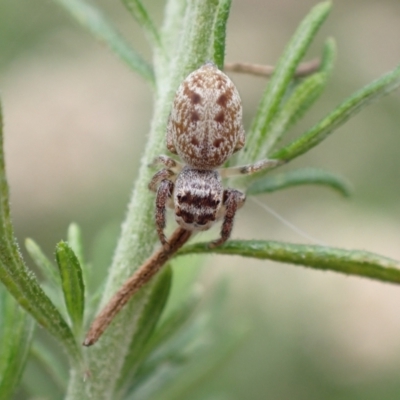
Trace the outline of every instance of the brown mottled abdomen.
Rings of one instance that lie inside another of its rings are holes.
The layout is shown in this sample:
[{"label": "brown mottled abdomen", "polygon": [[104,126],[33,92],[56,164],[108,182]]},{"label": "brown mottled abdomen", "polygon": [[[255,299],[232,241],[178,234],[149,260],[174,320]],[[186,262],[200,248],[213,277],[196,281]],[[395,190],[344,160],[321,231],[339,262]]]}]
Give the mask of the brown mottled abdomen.
[{"label": "brown mottled abdomen", "polygon": [[203,169],[212,169],[220,166],[236,151],[243,147],[245,139],[244,131],[242,125],[242,109],[240,96],[231,80],[212,63],[208,63],[192,73],[182,82],[176,93],[167,127],[167,146],[170,151],[178,155],[187,164],[193,167]]}]

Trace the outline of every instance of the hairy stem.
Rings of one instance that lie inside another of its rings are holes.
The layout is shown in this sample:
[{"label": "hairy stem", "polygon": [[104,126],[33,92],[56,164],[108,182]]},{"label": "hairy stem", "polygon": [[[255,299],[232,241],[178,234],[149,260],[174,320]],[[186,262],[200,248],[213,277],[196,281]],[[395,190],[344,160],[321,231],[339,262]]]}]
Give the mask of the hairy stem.
[{"label": "hairy stem", "polygon": [[114,295],[111,299],[92,323],[83,344],[86,346],[90,346],[97,342],[97,341],[118,313],[138,290],[143,287],[190,238],[191,232],[181,228],[177,228],[168,241],[168,244],[158,249],[131,277],[127,279],[120,289]]}]

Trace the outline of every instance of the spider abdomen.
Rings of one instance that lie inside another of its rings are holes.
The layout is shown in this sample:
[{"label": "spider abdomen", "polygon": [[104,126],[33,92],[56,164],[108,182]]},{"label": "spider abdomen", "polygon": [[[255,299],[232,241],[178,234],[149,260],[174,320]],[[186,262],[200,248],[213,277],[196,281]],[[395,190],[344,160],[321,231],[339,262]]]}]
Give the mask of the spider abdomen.
[{"label": "spider abdomen", "polygon": [[167,147],[173,153],[178,154],[186,164],[199,169],[212,169],[220,166],[236,151],[243,147],[245,140],[244,131],[242,125],[242,111],[241,100],[236,88],[230,79],[212,63],[206,63],[187,77],[177,90],[168,123],[167,132]]}]

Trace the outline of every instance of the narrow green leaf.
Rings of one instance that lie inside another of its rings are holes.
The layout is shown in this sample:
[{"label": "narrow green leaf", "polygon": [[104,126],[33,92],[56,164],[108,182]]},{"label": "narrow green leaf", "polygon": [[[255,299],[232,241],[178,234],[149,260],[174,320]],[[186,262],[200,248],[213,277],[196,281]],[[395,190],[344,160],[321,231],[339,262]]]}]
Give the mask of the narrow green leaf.
[{"label": "narrow green leaf", "polygon": [[276,261],[309,267],[322,270],[329,270],[351,275],[355,275],[391,283],[400,284],[400,262],[371,252],[356,250],[347,250],[315,245],[303,245],[269,241],[262,241],[253,240],[249,241],[229,241],[222,246],[210,249],[208,243],[202,243],[186,246],[177,255],[182,255],[194,253],[211,253],[233,255],[240,255],[244,257],[249,257],[261,259],[268,259]]},{"label": "narrow green leaf", "polygon": [[248,135],[248,151],[241,154],[240,163],[245,164],[266,157],[265,141],[268,136],[271,122],[276,115],[281,105],[282,100],[293,78],[294,73],[316,33],[330,11],[331,6],[331,2],[324,2],[315,6],[302,22],[289,43],[279,61],[273,75],[270,80],[262,98]]},{"label": "narrow green leaf", "polygon": [[309,184],[327,186],[337,191],[344,196],[348,197],[351,192],[351,185],[342,177],[327,171],[321,169],[309,168],[303,168],[261,178],[252,183],[247,191],[247,195],[254,195],[271,192],[295,186]]},{"label": "narrow green leaf", "polygon": [[209,316],[203,313],[195,317],[195,319],[183,325],[179,331],[175,330],[172,336],[158,347],[153,349],[146,361],[141,367],[132,384],[132,389],[135,394],[133,398],[148,399],[153,399],[158,392],[162,391],[170,384],[177,380],[177,378],[188,366],[193,358],[197,362],[202,354],[204,355],[210,343],[204,338],[210,338],[210,320]]},{"label": "narrow green leaf", "polygon": [[213,35],[213,43],[214,53],[213,60],[220,70],[223,70],[224,66],[225,51],[226,33],[226,28],[230,10],[232,0],[220,0],[218,5],[217,14],[215,18],[215,23]]},{"label": "narrow green leaf", "polygon": [[93,34],[98,39],[107,44],[131,69],[139,74],[154,86],[154,75],[151,67],[128,43],[112,25],[97,7],[84,0],[54,0],[65,8],[72,16],[76,20]]},{"label": "narrow green leaf", "polygon": [[[297,99],[290,99],[288,102],[292,103],[284,106],[281,113],[288,112],[290,116],[288,122],[285,126],[285,130],[298,121],[315,102],[319,98],[326,86],[334,66],[336,55],[336,44],[333,38],[329,38],[326,42],[324,46],[319,72],[310,77],[311,82],[307,84],[306,82],[308,78],[304,79],[304,93],[300,90],[296,93]],[[312,78],[315,76],[321,75],[322,79],[317,77],[313,83]],[[268,154],[271,147],[268,147]],[[292,97],[296,97],[294,93]]]},{"label": "narrow green leaf", "polygon": [[[139,398],[144,399],[161,399],[192,398],[193,393],[197,393],[199,385],[204,384],[217,368],[227,361],[232,352],[236,350],[241,341],[244,332],[239,320],[229,329],[225,325],[221,336],[221,306],[226,303],[226,286],[224,282],[214,291],[211,296],[207,296],[206,304],[203,308],[208,310],[207,313],[193,313],[192,306],[189,314],[185,314],[182,320],[170,321],[167,337],[161,334],[162,340],[157,340],[156,344],[152,341],[148,347],[152,350],[133,380],[129,399]],[[164,332],[164,327],[157,330],[155,337]]]},{"label": "narrow green leaf", "polygon": [[77,257],[69,245],[64,242],[59,242],[56,247],[56,257],[60,272],[65,302],[72,324],[73,330],[78,338],[81,332],[83,319],[84,307],[84,285],[81,266]]},{"label": "narrow green leaf", "polygon": [[41,283],[41,287],[45,293],[64,318],[67,318],[67,314],[64,303],[61,288],[61,278],[57,266],[44,254],[42,250],[36,242],[29,238],[25,240],[25,245],[26,249],[40,271],[44,279]]},{"label": "narrow green leaf", "polygon": [[82,354],[67,324],[60,313],[48,297],[40,287],[33,273],[29,271],[23,263],[22,259],[16,259],[10,256],[10,251],[16,252],[16,249],[10,249],[0,245],[0,279],[19,304],[35,318],[38,323],[46,329],[63,344],[68,355],[76,362],[80,363]]},{"label": "narrow green leaf", "polygon": [[275,151],[270,158],[286,160],[288,161],[306,152],[315,146],[327,137],[332,132],[367,105],[385,95],[396,89],[400,86],[400,66],[394,70],[384,75],[380,78],[358,91],[342,103],[332,112],[300,137],[283,148]]},{"label": "narrow green leaf", "polygon": [[[158,327],[147,343],[146,343],[141,355],[141,360],[147,360],[157,349],[161,349],[166,345],[169,346],[168,343],[175,343],[174,337],[181,337],[183,332],[187,329],[187,324],[190,324],[189,319],[194,318],[195,310],[200,300],[199,293],[192,291],[189,297],[187,297],[185,302],[181,304],[171,312],[170,312],[165,320]],[[157,363],[151,363],[151,365],[144,368],[140,367],[136,373],[134,378],[131,382],[129,391],[138,386],[151,372],[155,368]],[[121,396],[126,393],[125,386],[122,393],[121,391]],[[165,354],[164,350],[161,350],[161,353]]]},{"label": "narrow green leaf", "polygon": [[300,119],[319,97],[325,88],[332,69],[336,51],[335,43],[331,38],[325,45],[320,71],[302,80],[295,88],[271,122],[270,129],[263,145],[266,149],[266,154],[270,154],[270,149],[276,144],[292,125]]},{"label": "narrow green leaf", "polygon": [[139,0],[122,0],[126,7],[142,28],[146,35],[150,43],[155,47],[162,47],[159,33],[142,2]]},{"label": "narrow green leaf", "polygon": [[67,236],[67,240],[68,244],[75,254],[78,259],[82,267],[85,264],[84,261],[84,249],[81,229],[80,228],[76,223],[71,223],[68,228]]},{"label": "narrow green leaf", "polygon": [[172,282],[172,268],[166,267],[159,275],[154,285],[154,289],[151,293],[147,303],[143,309],[141,315],[138,320],[138,327],[133,337],[127,357],[125,359],[118,386],[123,393],[126,386],[130,384],[137,369],[143,360],[146,354],[145,347],[153,333],[164,309],[169,296]]},{"label": "narrow green leaf", "polygon": [[19,382],[26,363],[33,334],[34,328],[34,320],[22,309],[18,305],[12,296],[2,287],[0,287],[0,400],[10,400],[15,391]]},{"label": "narrow green leaf", "polygon": [[27,238],[25,241],[25,247],[27,251],[37,267],[38,267],[43,276],[52,284],[59,288],[61,280],[56,268],[56,267],[44,253],[37,243],[33,239]]},{"label": "narrow green leaf", "polygon": [[[178,362],[179,369],[174,374],[173,365],[170,366],[172,371],[162,371],[161,379],[153,379],[160,388],[157,392],[149,396],[147,400],[182,399],[189,399],[195,394],[204,390],[204,385],[213,377],[215,373],[220,371],[222,366],[226,365],[231,359],[233,354],[237,351],[244,339],[244,334],[231,334],[220,341],[211,344],[210,348],[198,351],[198,354],[191,355],[187,363]],[[166,385],[162,387],[162,379],[164,378]],[[173,378],[169,377],[165,372],[170,372]],[[133,400],[135,397],[128,399]],[[185,361],[185,356],[182,360]]]},{"label": "narrow green leaf", "polygon": [[307,110],[320,94],[326,85],[327,79],[327,74],[323,72],[318,72],[306,78],[296,86],[288,100],[283,105],[271,123],[269,131],[264,143],[263,144],[268,151],[280,140],[289,127],[295,123]]},{"label": "narrow green leaf", "polygon": [[41,288],[34,274],[28,270],[19,251],[14,235],[10,214],[8,188],[6,177],[4,160],[3,145],[3,134],[2,130],[3,122],[2,115],[0,106],[0,280],[19,304],[35,318],[38,323],[46,329],[64,345],[65,349],[72,360],[80,365],[82,358],[82,353],[75,340],[70,329],[60,313],[48,297]]},{"label": "narrow green leaf", "polygon": [[330,75],[333,69],[336,58],[337,53],[337,49],[336,42],[334,38],[328,38],[325,43],[324,46],[322,56],[320,69],[319,70],[327,73],[327,75]]},{"label": "narrow green leaf", "polygon": [[149,355],[151,351],[160,346],[172,338],[189,320],[193,315],[200,300],[199,292],[192,291],[183,303],[182,303],[172,311],[168,315],[165,320],[163,320],[150,340],[147,344],[145,349],[146,355]]}]

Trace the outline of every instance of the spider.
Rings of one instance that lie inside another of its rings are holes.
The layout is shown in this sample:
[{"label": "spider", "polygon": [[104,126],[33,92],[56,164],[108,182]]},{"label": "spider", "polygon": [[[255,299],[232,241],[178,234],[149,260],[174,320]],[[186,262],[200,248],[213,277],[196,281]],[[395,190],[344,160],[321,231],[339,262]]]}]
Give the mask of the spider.
[{"label": "spider", "polygon": [[233,82],[211,62],[208,62],[187,76],[177,90],[167,125],[166,144],[169,151],[179,156],[183,164],[165,155],[159,155],[150,166],[164,166],[152,177],[148,188],[156,193],[156,204],[155,219],[157,232],[162,245],[168,244],[163,230],[166,224],[166,206],[174,209],[176,222],[184,229],[195,232],[208,230],[215,222],[223,220],[219,239],[209,243],[211,247],[220,246],[230,237],[236,212],[244,204],[246,197],[243,192],[230,188],[224,189],[221,179],[244,174],[252,174],[263,169],[272,168],[282,163],[282,161],[266,159],[249,165],[226,168],[220,168],[230,156],[245,145],[245,133],[242,123],[242,108],[240,96]]}]

